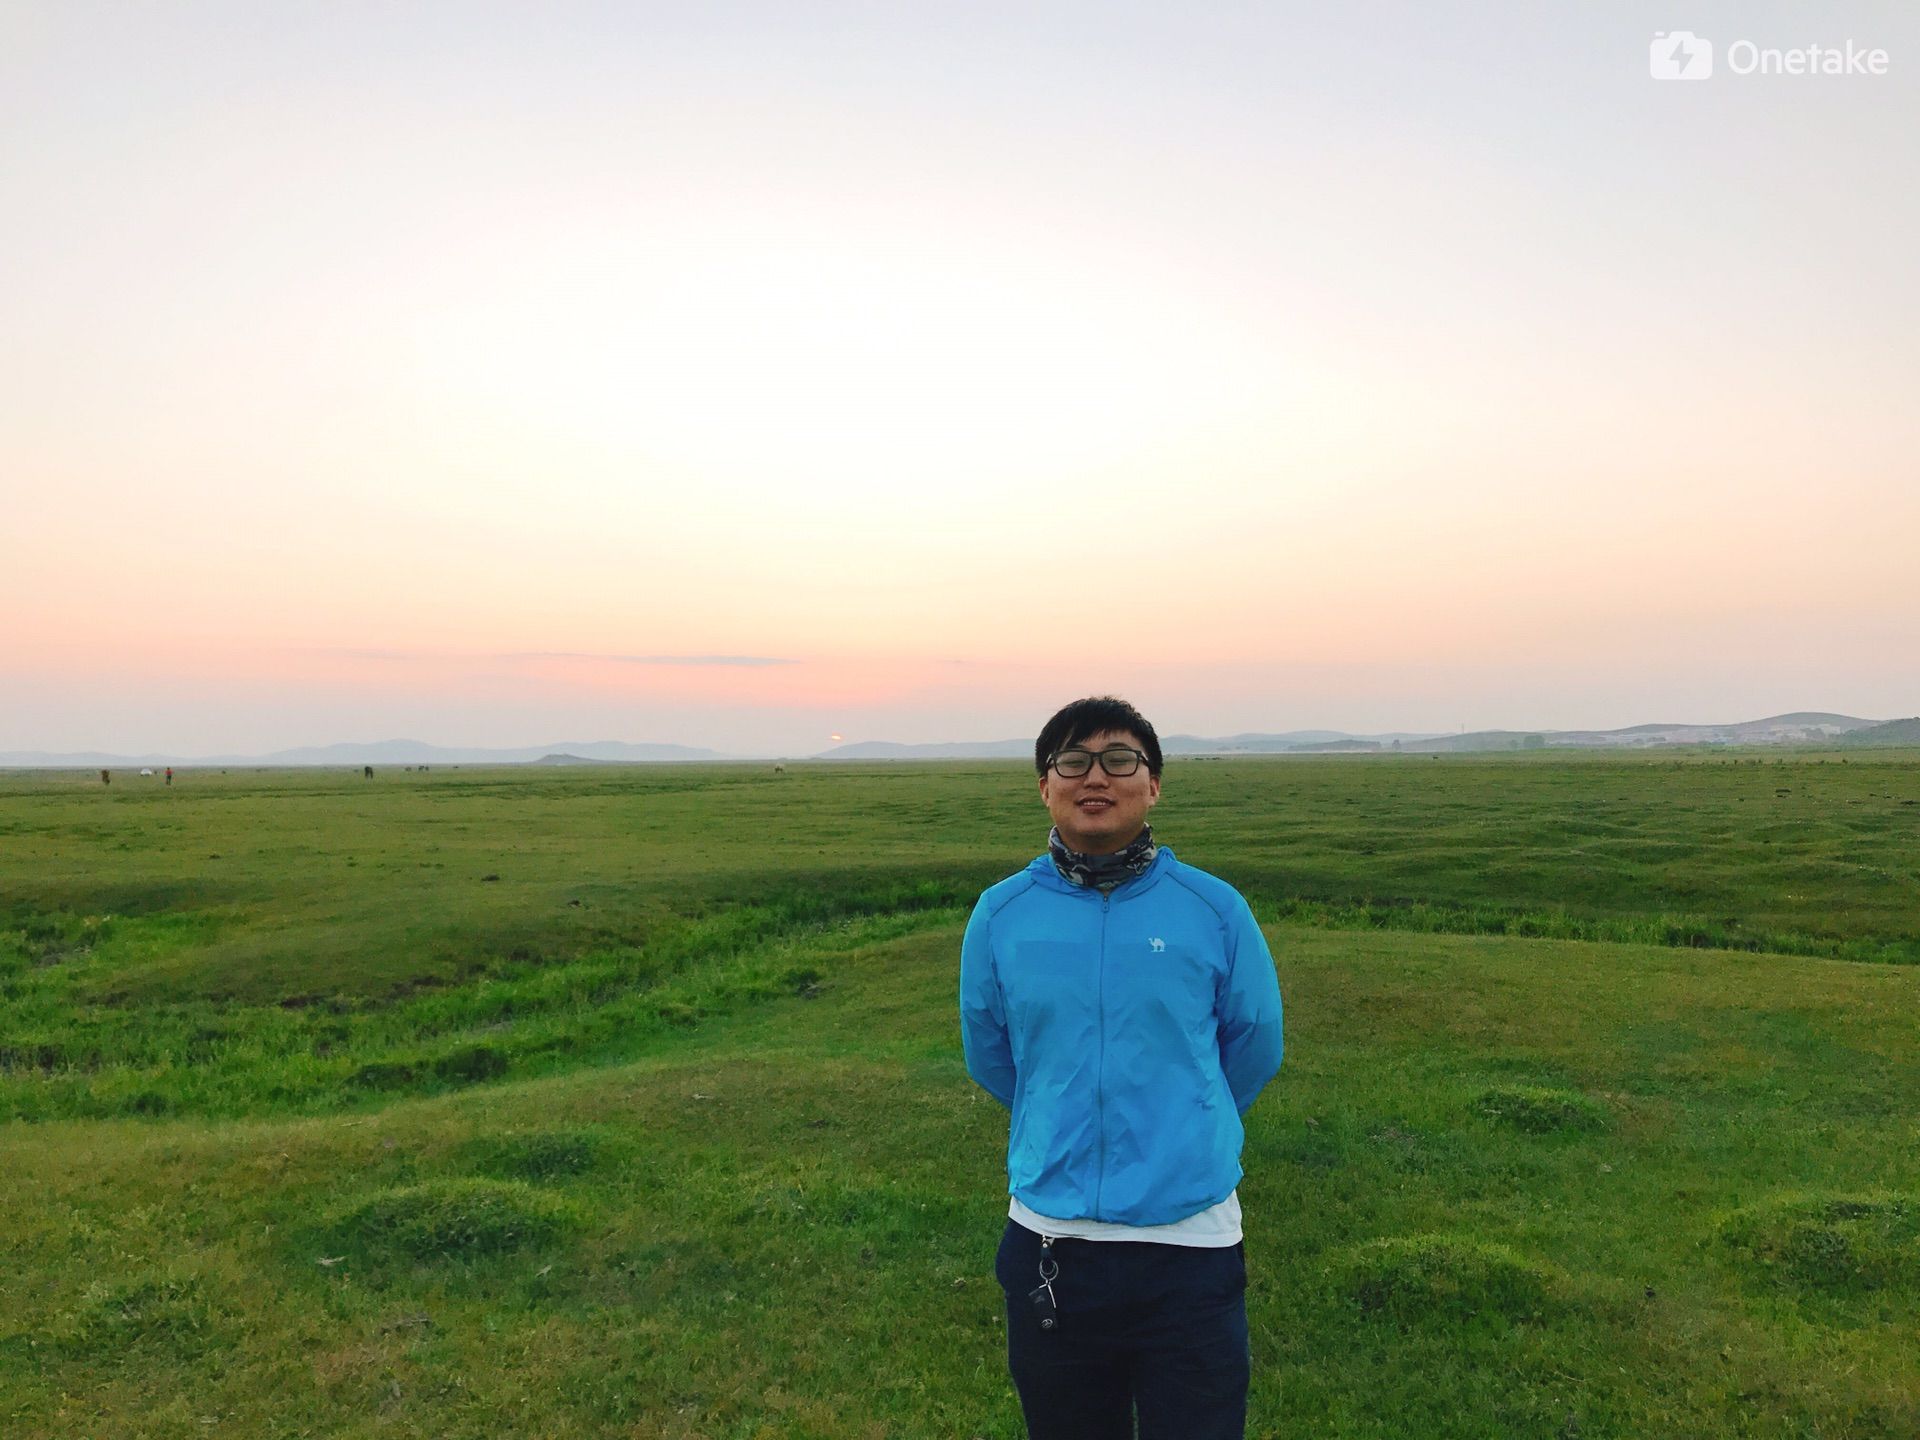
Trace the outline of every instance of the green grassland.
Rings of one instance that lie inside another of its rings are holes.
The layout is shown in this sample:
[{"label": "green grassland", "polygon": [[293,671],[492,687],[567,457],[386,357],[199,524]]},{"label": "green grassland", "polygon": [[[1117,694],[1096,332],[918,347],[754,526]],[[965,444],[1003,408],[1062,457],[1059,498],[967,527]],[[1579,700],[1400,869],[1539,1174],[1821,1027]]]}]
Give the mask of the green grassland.
[{"label": "green grassland", "polygon": [[[988,764],[765,767],[183,773],[172,789],[128,775],[0,774],[0,1436],[1016,1437],[1021,1431],[1004,1373],[992,1252],[1003,1218],[1005,1114],[965,1079],[952,1014],[959,929],[975,893],[1035,852],[1046,824],[1028,770]],[[1269,930],[1288,1003],[1288,1065],[1249,1118],[1246,1182],[1257,1436],[1917,1436],[1920,1415],[1920,754],[1881,751],[1198,761],[1171,763],[1155,830],[1185,857],[1240,884]]]}]

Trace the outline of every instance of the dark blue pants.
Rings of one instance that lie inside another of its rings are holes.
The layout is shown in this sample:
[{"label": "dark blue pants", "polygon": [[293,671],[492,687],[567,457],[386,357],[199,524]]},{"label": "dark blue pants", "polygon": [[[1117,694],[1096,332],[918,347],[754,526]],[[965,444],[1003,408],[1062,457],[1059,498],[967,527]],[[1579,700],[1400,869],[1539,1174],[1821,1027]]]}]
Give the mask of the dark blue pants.
[{"label": "dark blue pants", "polygon": [[1060,1270],[1052,1285],[1058,1312],[1056,1327],[1043,1331],[1027,1294],[1039,1284],[1040,1237],[1009,1219],[996,1259],[996,1274],[1007,1296],[1009,1366],[1032,1440],[1132,1440],[1137,1411],[1139,1440],[1243,1440],[1249,1373],[1244,1247],[1209,1249],[1150,1243],[1060,1239],[1051,1248]]}]

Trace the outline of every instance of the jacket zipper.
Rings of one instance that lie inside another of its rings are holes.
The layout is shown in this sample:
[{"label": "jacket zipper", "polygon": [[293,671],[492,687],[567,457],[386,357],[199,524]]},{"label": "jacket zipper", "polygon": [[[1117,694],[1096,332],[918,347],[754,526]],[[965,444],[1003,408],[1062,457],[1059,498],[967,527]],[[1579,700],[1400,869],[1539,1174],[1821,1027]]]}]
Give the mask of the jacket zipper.
[{"label": "jacket zipper", "polygon": [[1099,1162],[1096,1176],[1095,1219],[1102,1218],[1102,1195],[1104,1184],[1106,1146],[1104,1060],[1106,1032],[1104,1001],[1104,987],[1107,955],[1106,948],[1107,919],[1111,904],[1111,896],[1103,893],[1100,935],[1100,945],[1097,993],[1098,1032],[1099,1038],[1096,1077],[1096,1091],[1099,1143]]}]

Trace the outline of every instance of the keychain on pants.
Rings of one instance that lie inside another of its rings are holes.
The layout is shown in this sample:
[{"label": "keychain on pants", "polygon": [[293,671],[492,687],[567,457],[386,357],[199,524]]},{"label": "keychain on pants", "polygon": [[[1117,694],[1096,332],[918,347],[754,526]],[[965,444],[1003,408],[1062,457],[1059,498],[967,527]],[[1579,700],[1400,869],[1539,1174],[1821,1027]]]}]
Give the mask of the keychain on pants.
[{"label": "keychain on pants", "polygon": [[1052,1283],[1059,1273],[1058,1264],[1052,1254],[1053,1236],[1042,1236],[1038,1271],[1042,1283],[1027,1294],[1032,1305],[1041,1330],[1050,1331],[1056,1328],[1058,1321],[1058,1310]]}]

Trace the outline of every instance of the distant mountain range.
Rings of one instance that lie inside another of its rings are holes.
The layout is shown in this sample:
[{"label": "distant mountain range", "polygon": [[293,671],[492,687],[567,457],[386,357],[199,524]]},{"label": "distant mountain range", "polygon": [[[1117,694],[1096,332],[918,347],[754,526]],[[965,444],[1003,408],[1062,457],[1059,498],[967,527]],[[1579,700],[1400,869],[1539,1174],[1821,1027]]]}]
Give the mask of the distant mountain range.
[{"label": "distant mountain range", "polygon": [[[1476,752],[1560,748],[1647,748],[1676,745],[1824,743],[1843,739],[1848,743],[1920,743],[1920,733],[1909,739],[1900,726],[1920,731],[1920,721],[1883,722],[1823,712],[1797,712],[1759,720],[1719,725],[1651,724],[1604,731],[1486,731],[1452,734],[1401,732],[1360,735],[1324,730],[1242,734],[1213,738],[1180,734],[1163,738],[1163,753],[1174,756],[1224,756],[1245,754],[1410,753]],[[1032,740],[1004,740],[971,744],[901,745],[885,741],[840,746],[813,758],[828,760],[1031,757]]]},{"label": "distant mountain range", "polygon": [[[1843,744],[1848,746],[1920,745],[1920,717],[1883,722],[1823,712],[1797,712],[1758,720],[1719,725],[1648,724],[1612,730],[1548,731],[1485,731],[1451,734],[1400,732],[1360,735],[1324,730],[1240,734],[1213,738],[1179,734],[1162,740],[1166,755],[1190,757],[1279,754],[1447,753],[1555,749],[1644,749],[1683,745]],[[604,741],[511,748],[444,747],[413,740],[398,740],[297,748],[260,755],[183,756],[163,753],[128,755],[93,752],[0,752],[0,768],[105,768],[172,765],[272,767],[394,765],[573,765],[716,761],[770,757],[731,755],[701,747]],[[827,761],[1031,758],[1033,741],[1014,738],[995,741],[912,744],[878,741],[847,744],[804,758]]]},{"label": "distant mountain range", "polygon": [[1035,742],[1031,738],[976,742],[956,742],[925,744],[905,744],[883,741],[862,742],[838,746],[810,758],[836,761],[847,760],[964,759],[989,758],[1031,758]]},{"label": "distant mountain range", "polygon": [[146,765],[281,767],[446,764],[497,765],[531,763],[622,763],[708,761],[730,758],[714,750],[670,744],[636,744],[608,741],[509,748],[442,747],[414,740],[400,739],[381,742],[347,743],[283,750],[262,755],[223,755],[188,757],[172,754],[125,755],[101,753],[0,752],[0,768],[119,767]]},{"label": "distant mountain range", "polygon": [[1646,724],[1606,731],[1486,731],[1435,737],[1401,747],[1422,752],[1483,751],[1555,748],[1651,748],[1678,745],[1752,745],[1851,742],[1882,727],[1882,722],[1823,712],[1795,712],[1764,719],[1720,725]]}]

